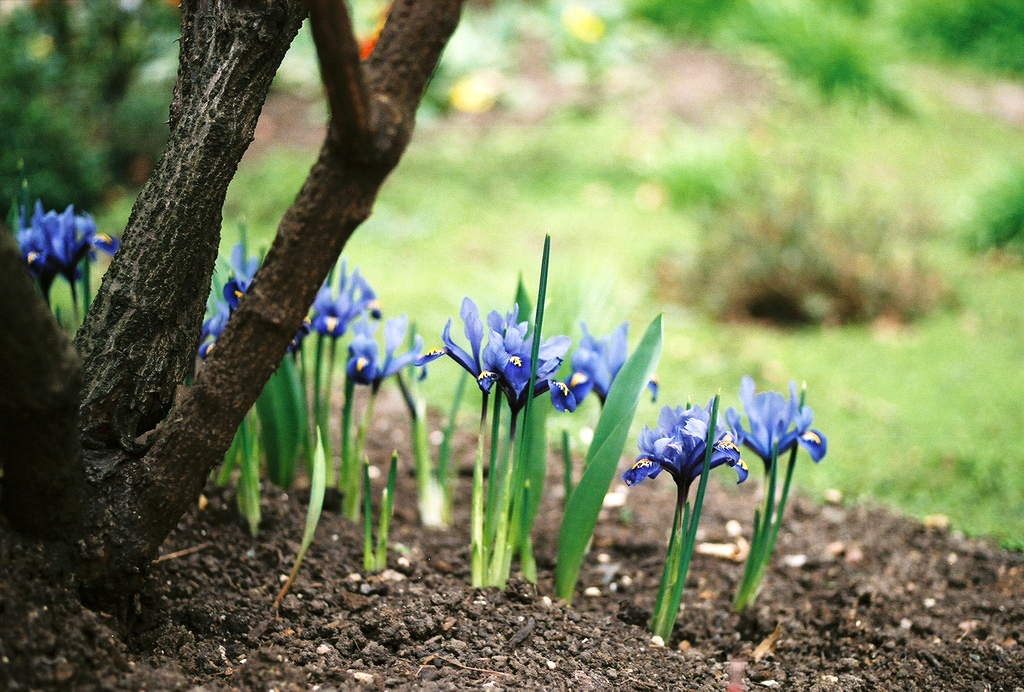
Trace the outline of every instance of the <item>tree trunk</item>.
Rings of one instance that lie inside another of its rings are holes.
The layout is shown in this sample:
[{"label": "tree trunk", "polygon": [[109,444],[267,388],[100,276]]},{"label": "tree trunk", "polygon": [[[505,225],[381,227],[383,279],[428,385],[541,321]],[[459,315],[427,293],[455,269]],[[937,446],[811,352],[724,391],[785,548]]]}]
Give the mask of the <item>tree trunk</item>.
[{"label": "tree trunk", "polygon": [[81,529],[83,474],[78,437],[78,393],[81,382],[81,363],[63,329],[58,325],[26,268],[12,234],[0,224],[0,315],[5,323],[0,333],[0,468],[3,472],[0,487],[0,511],[16,529],[27,535],[48,539],[75,539]]},{"label": "tree trunk", "polygon": [[[399,160],[411,137],[416,109],[443,48],[457,24],[462,0],[396,0],[373,54],[362,65],[344,0],[309,0],[312,23],[333,116],[321,154],[292,207],[286,213],[267,257],[190,389],[183,389],[168,416],[173,393],[195,355],[202,312],[195,286],[205,301],[216,251],[216,232],[208,226],[215,218],[218,229],[223,192],[238,160],[228,166],[218,158],[211,181],[210,162],[188,149],[189,167],[157,184],[152,206],[137,204],[126,243],[132,244],[121,269],[105,280],[106,303],[90,315],[90,331],[78,341],[90,360],[82,411],[87,451],[87,539],[84,543],[82,581],[99,599],[108,600],[135,588],[161,542],[195,500],[213,467],[220,463],[240,422],[280,361],[327,274],[353,231],[369,214],[381,184]],[[206,184],[218,189],[216,209],[203,207],[184,219],[174,209],[182,193],[172,185],[182,185],[197,193]],[[252,78],[228,71],[218,89],[231,94],[233,78],[250,80],[234,86],[245,91]],[[141,206],[164,230],[158,234],[136,220]],[[186,80],[180,78],[176,104],[192,109],[202,102],[184,98]],[[167,225],[167,216],[193,228],[189,230]],[[119,350],[135,349],[126,359]],[[164,419],[149,435],[139,436]],[[106,327],[117,335],[104,338]],[[181,258],[190,251],[200,258]]]},{"label": "tree trunk", "polygon": [[81,420],[84,446],[96,450],[112,449],[139,455],[146,447],[139,438],[167,416],[177,389],[194,366],[195,354],[218,250],[225,192],[249,143],[272,80],[306,13],[300,0],[189,0],[183,3],[178,77],[170,113],[170,135],[166,150],[135,204],[119,247],[75,342],[84,362]]}]

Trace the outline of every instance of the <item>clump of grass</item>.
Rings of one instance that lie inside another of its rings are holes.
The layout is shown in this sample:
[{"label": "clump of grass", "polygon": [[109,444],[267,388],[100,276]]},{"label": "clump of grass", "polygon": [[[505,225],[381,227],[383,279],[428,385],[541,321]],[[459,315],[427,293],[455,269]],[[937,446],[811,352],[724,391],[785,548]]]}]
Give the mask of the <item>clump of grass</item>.
[{"label": "clump of grass", "polygon": [[821,11],[811,6],[795,10],[760,5],[750,12],[741,33],[749,40],[766,48],[783,62],[793,77],[811,85],[827,103],[846,99],[858,103],[878,103],[897,113],[908,113],[910,109],[905,95],[889,81],[885,74],[885,52],[879,42],[872,39],[862,23],[845,14]]},{"label": "clump of grass", "polygon": [[979,65],[1020,75],[1024,73],[1024,5],[1018,0],[911,0],[904,11],[901,20],[903,33],[915,47],[953,58],[966,58]]},{"label": "clump of grass", "polygon": [[723,25],[731,21],[739,11],[747,8],[749,0],[691,0],[683,2],[676,0],[632,0],[630,10],[632,15],[645,20],[667,32],[682,35],[704,37],[710,37]]},{"label": "clump of grass", "polygon": [[899,239],[914,235],[914,228],[866,204],[849,204],[837,212],[827,211],[823,192],[812,179],[806,179],[787,193],[763,182],[753,184],[742,202],[708,217],[708,230],[693,269],[681,271],[692,276],[679,282],[679,269],[658,272],[664,285],[658,289],[671,298],[674,283],[702,288],[698,291],[676,292],[676,296],[690,299],[719,318],[729,320],[759,320],[784,326],[848,324],[886,318],[901,322],[913,321],[945,303],[950,293],[937,272],[927,267],[918,252],[897,245]]},{"label": "clump of grass", "polygon": [[1001,249],[1024,255],[1024,166],[1012,170],[981,194],[977,203],[975,215],[970,223],[969,240],[975,250]]}]

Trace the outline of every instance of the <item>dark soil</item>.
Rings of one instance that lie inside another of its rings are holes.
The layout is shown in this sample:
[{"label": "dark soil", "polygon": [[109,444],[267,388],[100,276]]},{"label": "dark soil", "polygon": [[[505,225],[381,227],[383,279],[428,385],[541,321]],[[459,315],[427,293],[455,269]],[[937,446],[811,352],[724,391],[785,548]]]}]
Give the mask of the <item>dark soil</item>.
[{"label": "dark soil", "polygon": [[[425,530],[418,525],[412,474],[401,473],[387,572],[375,576],[362,573],[361,530],[337,515],[337,495],[331,497],[295,585],[276,614],[271,605],[299,545],[306,511],[304,492],[265,491],[260,537],[253,539],[236,511],[232,490],[208,486],[203,509],[193,509],[167,540],[144,591],[130,604],[127,622],[81,605],[73,576],[51,566],[59,563],[0,524],[0,689],[212,690],[541,688],[548,689],[621,689],[1024,690],[1024,556],[874,507],[818,506],[797,496],[791,505],[762,594],[750,613],[738,616],[729,604],[742,564],[704,554],[695,556],[673,637],[659,647],[645,629],[660,575],[674,492],[666,478],[630,489],[623,507],[605,510],[572,606],[553,599],[552,572],[560,510],[559,487],[551,483],[534,535],[541,579],[536,586],[514,577],[505,591],[469,587],[467,502],[462,501],[452,530]],[[758,485],[728,486],[712,482],[702,523],[702,541],[729,544],[726,520],[737,518],[748,532]],[[403,447],[405,422],[393,415],[382,421],[375,457],[383,465],[392,446]],[[460,496],[468,500],[468,467],[459,479]]]}]

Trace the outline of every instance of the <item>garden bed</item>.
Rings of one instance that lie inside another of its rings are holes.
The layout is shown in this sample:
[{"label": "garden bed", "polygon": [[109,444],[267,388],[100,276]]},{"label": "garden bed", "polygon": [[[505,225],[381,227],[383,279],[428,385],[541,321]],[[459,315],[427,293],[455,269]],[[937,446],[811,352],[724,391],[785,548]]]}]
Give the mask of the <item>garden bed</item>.
[{"label": "garden bed", "polygon": [[[296,552],[306,514],[303,492],[264,491],[261,534],[253,540],[235,508],[233,490],[207,487],[203,502],[187,515],[166,542],[144,591],[129,606],[126,620],[81,606],[74,582],[45,555],[0,524],[0,687],[7,689],[311,689],[460,689],[477,688],[612,689],[795,689],[846,690],[903,689],[1024,690],[1024,556],[873,506],[815,505],[798,496],[791,504],[762,593],[749,614],[736,615],[730,601],[742,564],[703,553],[694,558],[675,631],[663,648],[654,643],[645,628],[657,589],[675,490],[667,478],[629,489],[624,505],[604,511],[572,606],[553,599],[552,571],[561,502],[553,473],[534,535],[540,576],[537,586],[514,577],[506,590],[470,588],[468,558],[468,468],[463,468],[454,529],[421,529],[415,510],[415,482],[408,469],[400,475],[388,570],[378,576],[362,574],[361,529],[339,517],[337,495],[331,497],[295,585],[276,614],[271,604]],[[737,518],[748,532],[757,493],[756,482],[740,486],[711,483],[699,541],[734,544],[725,524]],[[372,453],[382,464],[393,445],[402,445],[406,422],[388,415]]]}]

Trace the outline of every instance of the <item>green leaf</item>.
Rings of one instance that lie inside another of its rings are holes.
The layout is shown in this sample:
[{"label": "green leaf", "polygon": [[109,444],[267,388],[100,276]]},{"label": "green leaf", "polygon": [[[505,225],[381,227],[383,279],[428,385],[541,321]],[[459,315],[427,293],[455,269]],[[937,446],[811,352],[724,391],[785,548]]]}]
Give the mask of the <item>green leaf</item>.
[{"label": "green leaf", "polygon": [[307,423],[306,407],[300,375],[293,359],[286,356],[277,371],[269,379],[255,405],[260,424],[262,446],[267,463],[268,477],[275,485],[288,490],[295,480],[297,465],[305,435]]},{"label": "green leaf", "polygon": [[556,594],[567,601],[571,601],[579,571],[605,496],[617,469],[639,401],[660,357],[663,335],[663,318],[660,314],[647,329],[637,348],[624,365],[613,383],[595,431],[588,455],[585,470],[567,503],[560,530],[556,570]]},{"label": "green leaf", "polygon": [[305,555],[313,540],[322,512],[326,486],[326,461],[322,431],[318,426],[317,431],[318,443],[314,452],[312,463],[310,498],[302,541],[290,574],[288,578],[276,597],[274,603],[275,611],[295,579]]}]

